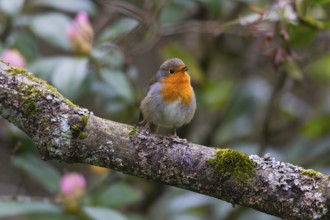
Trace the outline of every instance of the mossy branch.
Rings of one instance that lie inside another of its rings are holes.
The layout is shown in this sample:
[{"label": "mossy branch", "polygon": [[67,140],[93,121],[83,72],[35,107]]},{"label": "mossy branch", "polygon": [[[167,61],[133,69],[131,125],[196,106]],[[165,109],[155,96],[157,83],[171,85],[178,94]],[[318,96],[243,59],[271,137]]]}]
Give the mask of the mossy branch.
[{"label": "mossy branch", "polygon": [[253,208],[286,219],[330,219],[329,178],[322,174],[286,163],[277,161],[268,155],[261,158],[255,155],[249,156],[240,152],[227,149],[218,150],[169,137],[146,133],[140,129],[129,125],[122,124],[97,117],[87,110],[76,106],[62,96],[59,92],[44,81],[37,78],[24,70],[11,67],[0,61],[0,115],[21,129],[32,138],[38,149],[42,159],[47,160],[51,159],[69,163],[81,163],[92,164],[110,168],[128,174],[164,183],[218,198],[231,203]]}]

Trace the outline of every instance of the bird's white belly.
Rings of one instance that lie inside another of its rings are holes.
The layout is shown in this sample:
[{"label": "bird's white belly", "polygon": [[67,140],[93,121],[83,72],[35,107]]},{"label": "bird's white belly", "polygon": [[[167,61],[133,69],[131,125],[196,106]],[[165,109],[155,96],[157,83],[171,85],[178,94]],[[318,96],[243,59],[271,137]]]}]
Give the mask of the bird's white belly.
[{"label": "bird's white belly", "polygon": [[180,127],[185,124],[187,119],[186,116],[187,112],[185,110],[185,106],[182,105],[180,99],[176,100],[176,101],[163,105],[161,109],[159,109],[155,115],[154,119],[155,123],[160,125],[164,127]]}]

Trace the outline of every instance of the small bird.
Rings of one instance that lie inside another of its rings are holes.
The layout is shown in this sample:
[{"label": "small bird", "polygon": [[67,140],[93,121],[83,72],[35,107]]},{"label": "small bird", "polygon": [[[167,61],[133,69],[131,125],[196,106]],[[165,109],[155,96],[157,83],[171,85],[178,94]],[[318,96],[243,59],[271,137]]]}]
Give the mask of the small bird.
[{"label": "small bird", "polygon": [[151,81],[146,95],[141,102],[140,107],[141,112],[146,123],[146,127],[149,128],[150,124],[153,123],[157,126],[157,133],[159,126],[169,128],[174,128],[174,136],[176,136],[176,129],[190,122],[195,114],[196,106],[196,102],[195,95],[190,83],[190,77],[187,72],[188,68],[181,59],[173,58],[172,59],[166,60],[160,67],[156,74]]}]

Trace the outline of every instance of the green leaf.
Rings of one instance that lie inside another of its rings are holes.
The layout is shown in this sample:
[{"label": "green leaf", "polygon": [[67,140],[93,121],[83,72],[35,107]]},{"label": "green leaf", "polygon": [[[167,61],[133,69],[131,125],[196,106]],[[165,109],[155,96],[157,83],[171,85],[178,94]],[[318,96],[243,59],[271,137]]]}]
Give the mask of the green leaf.
[{"label": "green leaf", "polygon": [[96,9],[96,8],[92,1],[88,0],[59,0],[55,1],[45,0],[35,0],[31,3],[35,6],[49,7],[52,8],[70,12],[74,12],[85,11],[91,13],[95,13]]},{"label": "green leaf", "polygon": [[98,45],[98,47],[92,49],[91,55],[96,65],[106,68],[113,69],[117,68],[118,69],[122,69],[124,58],[122,51],[116,49],[113,45],[109,44],[106,45],[104,44],[100,45]]},{"label": "green leaf", "polygon": [[232,92],[228,110],[225,118],[227,122],[234,120],[239,120],[243,116],[250,119],[254,117],[255,114],[260,114],[260,111],[263,111],[269,99],[271,91],[270,86],[264,79],[258,78],[252,78],[242,82],[237,86],[235,86],[235,90]]},{"label": "green leaf", "polygon": [[57,57],[51,57],[39,58],[33,61],[27,68],[29,71],[33,72],[34,75],[39,76],[45,80],[50,80],[53,73],[55,69],[59,66],[63,59],[66,59],[63,57],[59,56]]},{"label": "green leaf", "polygon": [[321,5],[330,3],[330,0],[313,0],[314,4]]},{"label": "green leaf", "polygon": [[227,103],[232,94],[233,84],[232,82],[224,80],[221,80],[217,81],[210,81],[204,84],[201,92],[202,96],[202,100],[204,101],[205,105],[209,107],[210,108],[217,108],[222,106],[226,103]]},{"label": "green leaf", "polygon": [[123,113],[125,109],[126,107],[127,109],[127,103],[124,103],[124,102],[120,100],[112,99],[112,100],[107,102],[106,104],[105,102],[104,109],[105,111],[111,114],[119,113]]},{"label": "green leaf", "polygon": [[117,95],[129,102],[133,101],[133,92],[131,87],[126,76],[125,76],[123,72],[113,70],[105,69],[101,69],[101,71],[100,73],[103,80],[109,85],[113,88],[114,92],[116,92]]},{"label": "green leaf", "polygon": [[19,50],[25,57],[28,60],[32,60],[36,59],[38,53],[37,49],[37,45],[35,37],[31,34],[31,32],[17,30],[12,33],[12,36],[14,43],[15,48]]},{"label": "green leaf", "polygon": [[204,4],[206,5],[208,12],[208,14],[209,12],[211,16],[212,14],[212,18],[221,18],[222,8],[223,10],[223,5],[226,5],[226,2],[215,0],[205,0]]},{"label": "green leaf", "polygon": [[0,0],[0,11],[4,12],[5,14],[13,16],[14,15],[18,14],[21,10],[24,3],[24,0],[9,0],[11,1],[5,0]]},{"label": "green leaf", "polygon": [[146,220],[146,218],[141,215],[136,214],[132,214],[127,216],[128,218],[128,220]]},{"label": "green leaf", "polygon": [[127,220],[127,218],[120,213],[114,210],[106,208],[94,207],[84,207],[84,211],[94,220],[110,220],[108,219],[115,220]]},{"label": "green leaf", "polygon": [[306,68],[306,72],[313,78],[320,81],[320,82],[324,82],[329,83],[330,81],[330,54],[325,54],[327,55],[324,55],[311,62],[310,63]]},{"label": "green leaf", "polygon": [[87,58],[83,57],[62,57],[58,66],[54,70],[51,81],[54,85],[62,94],[70,99],[74,99],[78,97],[81,92],[78,92],[82,89],[81,86],[87,74],[88,70],[88,62]]},{"label": "green leaf", "polygon": [[302,78],[302,74],[300,69],[295,61],[291,59],[288,59],[284,64],[284,68],[291,77],[297,80],[301,80]]},{"label": "green leaf", "polygon": [[189,70],[188,71],[191,77],[194,82],[200,83],[205,80],[204,79],[204,75],[202,70],[198,62],[192,54],[187,51],[186,51],[181,47],[173,43],[169,44],[162,48],[161,52],[160,52],[163,59],[167,59],[176,57],[182,59],[184,63],[188,66]]},{"label": "green leaf", "polygon": [[26,201],[6,200],[0,200],[0,218],[7,217],[21,215],[40,213],[51,214],[59,214],[61,213],[61,209],[55,205],[44,201]]},{"label": "green leaf", "polygon": [[143,196],[143,194],[139,191],[134,189],[130,186],[126,184],[122,183],[114,184],[110,186],[105,190],[100,193],[96,199],[96,202],[103,205],[108,206],[114,207],[116,208],[132,204],[137,202],[141,200]]},{"label": "green leaf", "polygon": [[56,214],[52,215],[48,213],[40,213],[42,214],[37,213],[39,214],[34,214],[27,216],[23,216],[26,217],[26,220],[71,220],[69,215],[68,217],[68,215],[64,213],[60,214]]},{"label": "green leaf", "polygon": [[81,86],[88,72],[88,62],[87,58],[83,57],[77,57],[59,56],[56,57],[41,58],[32,63],[28,68],[29,70],[37,75],[42,76],[43,79],[50,80],[57,89],[62,93],[69,98],[73,99],[79,96],[80,92]]},{"label": "green leaf", "polygon": [[162,24],[174,23],[178,22],[183,18],[185,17],[187,13],[193,9],[195,6],[196,8],[196,3],[195,1],[185,0],[181,0],[179,1],[172,1],[164,7],[162,7],[161,12],[159,18],[159,23]]},{"label": "green leaf", "polygon": [[32,154],[26,154],[22,155],[16,156],[13,159],[13,164],[23,170],[27,173],[32,177],[38,181],[47,189],[54,194],[59,192],[59,185],[61,176],[59,172],[49,163],[41,160],[34,155]]},{"label": "green leaf", "polygon": [[326,115],[318,117],[317,117],[305,123],[302,129],[303,133],[309,137],[318,138],[328,133],[330,129],[330,115]]},{"label": "green leaf", "polygon": [[136,20],[131,18],[122,18],[113,25],[105,29],[101,34],[97,41],[100,43],[102,42],[111,41],[115,40],[117,38],[127,34],[137,27],[137,25],[140,23]]},{"label": "green leaf", "polygon": [[303,46],[311,42],[314,38],[316,34],[316,30],[308,26],[304,25],[289,25],[290,31],[290,35],[289,44],[292,46]]},{"label": "green leaf", "polygon": [[71,21],[71,19],[67,16],[63,14],[59,13],[48,13],[46,14],[40,15],[36,15],[31,18],[30,27],[33,33],[47,42],[52,45],[67,50],[71,49],[69,41],[66,35],[66,30],[69,25]]},{"label": "green leaf", "polygon": [[213,199],[197,193],[189,192],[182,192],[180,193],[181,190],[174,190],[172,191],[177,191],[177,194],[173,195],[173,199],[172,197],[170,201],[168,201],[168,212],[173,213],[182,213],[186,212],[188,214],[189,211],[195,210],[204,206],[205,207],[212,205]]}]

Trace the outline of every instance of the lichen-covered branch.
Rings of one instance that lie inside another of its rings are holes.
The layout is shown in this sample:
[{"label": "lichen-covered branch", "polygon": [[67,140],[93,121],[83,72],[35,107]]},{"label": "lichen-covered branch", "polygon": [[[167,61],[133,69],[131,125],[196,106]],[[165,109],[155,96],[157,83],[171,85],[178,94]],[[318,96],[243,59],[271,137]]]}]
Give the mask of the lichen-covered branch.
[{"label": "lichen-covered branch", "polygon": [[269,214],[281,217],[285,219],[330,219],[330,202],[329,198],[330,190],[329,178],[323,174],[278,161],[268,155],[261,158],[255,155],[248,155],[228,149],[216,149],[195,144],[179,139],[151,134],[133,126],[122,124],[97,117],[86,109],[80,108],[73,104],[45,82],[35,77],[24,70],[11,67],[0,61],[0,115],[21,129],[32,138],[44,160],[54,159],[60,161],[70,163],[84,163],[102,166],[147,179],[157,181],[215,197],[228,202],[253,208]]}]

